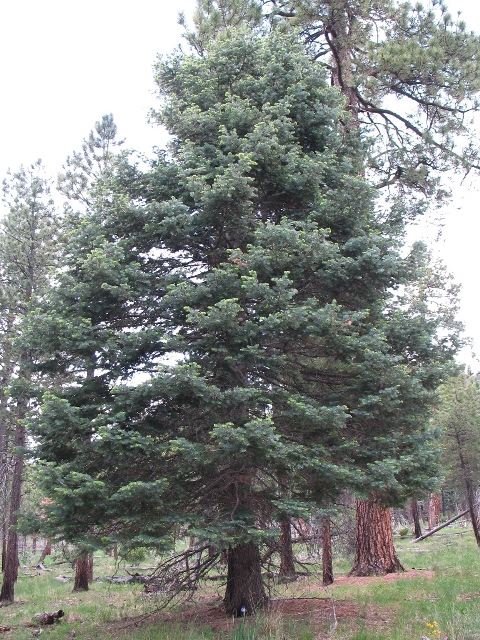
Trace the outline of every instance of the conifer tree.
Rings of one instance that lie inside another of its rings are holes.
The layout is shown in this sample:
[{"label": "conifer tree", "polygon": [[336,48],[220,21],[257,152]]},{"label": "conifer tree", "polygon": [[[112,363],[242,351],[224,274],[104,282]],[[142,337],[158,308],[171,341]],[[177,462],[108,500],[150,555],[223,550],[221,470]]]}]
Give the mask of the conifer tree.
[{"label": "conifer tree", "polygon": [[440,388],[440,403],[434,417],[434,423],[442,429],[442,442],[444,449],[444,457],[445,467],[449,481],[463,489],[470,514],[473,529],[477,544],[480,547],[480,527],[476,496],[478,490],[480,475],[479,459],[480,449],[480,392],[477,379],[470,374],[463,374],[451,379]]},{"label": "conifer tree", "polygon": [[[0,602],[8,604],[14,601],[14,587],[18,571],[18,536],[16,528],[21,496],[23,457],[26,444],[26,431],[25,422],[29,394],[28,383],[31,371],[31,355],[28,348],[19,346],[22,319],[26,316],[33,303],[43,294],[48,283],[50,269],[55,267],[59,232],[58,219],[50,192],[50,183],[44,176],[40,160],[29,168],[21,167],[19,171],[8,176],[3,185],[4,202],[6,211],[0,223],[0,272],[4,318],[1,337],[2,351],[2,411],[0,423],[0,442],[2,446],[2,464],[6,461],[5,446],[8,438],[11,445],[12,466],[9,493],[9,504],[3,503],[4,521],[8,523],[8,532],[4,532],[4,574],[0,598]],[[8,478],[3,477],[5,496]]]},{"label": "conifer tree", "polygon": [[211,548],[229,551],[225,608],[230,615],[255,611],[267,602],[261,576],[259,545],[272,534],[261,523],[308,515],[310,509],[329,505],[345,488],[394,494],[428,485],[435,464],[424,422],[434,387],[454,349],[451,332],[439,343],[435,336],[441,316],[421,320],[412,308],[394,304],[391,288],[417,279],[426,255],[419,245],[407,259],[399,255],[403,221],[376,213],[370,188],[361,175],[362,151],[357,134],[345,128],[341,96],[329,87],[320,67],[313,65],[295,36],[276,31],[267,36],[226,29],[200,56],[179,53],[157,64],[156,77],[162,101],[156,116],[174,138],[169,153],[161,154],[147,173],[124,170],[124,158],[119,159],[118,180],[107,183],[72,237],[63,269],[45,307],[31,316],[30,344],[45,371],[69,372],[76,384],[61,385],[44,395],[43,412],[34,425],[39,442],[37,456],[53,464],[44,467],[44,482],[54,498],[50,516],[69,541],[92,544],[121,542],[166,547],[179,529]]},{"label": "conifer tree", "polygon": [[[445,196],[446,186],[439,178],[443,172],[453,169],[464,173],[480,168],[479,148],[471,134],[474,123],[473,117],[480,107],[478,96],[480,85],[480,41],[460,17],[454,19],[445,2],[437,0],[427,5],[389,0],[249,0],[198,0],[194,16],[195,30],[185,35],[194,46],[215,36],[221,24],[230,23],[242,16],[254,27],[260,24],[259,12],[263,12],[265,21],[274,27],[283,21],[298,29],[309,47],[312,59],[327,70],[333,84],[342,92],[352,119],[352,125],[358,127],[369,147],[365,157],[365,168],[370,181],[377,187],[388,187],[391,193],[415,204],[414,194],[440,198]],[[409,214],[421,211],[415,205]]]},{"label": "conifer tree", "polygon": [[[469,116],[479,109],[478,92],[480,87],[479,38],[468,31],[462,21],[454,21],[443,2],[435,2],[430,8],[385,0],[363,0],[357,3],[346,0],[272,0],[254,3],[249,0],[198,0],[194,17],[195,31],[186,34],[187,40],[196,48],[218,36],[219,29],[241,16],[255,29],[261,24],[260,9],[273,28],[283,20],[300,30],[314,60],[328,71],[332,84],[342,93],[350,117],[344,118],[344,126],[364,139],[364,170],[369,181],[377,188],[387,189],[386,200],[395,216],[412,217],[424,212],[434,199],[443,200],[447,192],[440,179],[441,173],[452,168],[466,172],[479,167],[478,152],[471,135],[472,120]],[[368,529],[374,522],[383,522],[383,531],[391,529],[388,510],[381,517],[382,499],[378,496],[372,496],[358,513],[366,515],[357,525],[359,547],[370,537],[382,537]],[[395,571],[399,564],[392,544],[387,555],[394,561],[371,556],[368,550],[362,558],[358,557],[352,571],[358,573],[378,572],[380,565],[387,571]]]}]

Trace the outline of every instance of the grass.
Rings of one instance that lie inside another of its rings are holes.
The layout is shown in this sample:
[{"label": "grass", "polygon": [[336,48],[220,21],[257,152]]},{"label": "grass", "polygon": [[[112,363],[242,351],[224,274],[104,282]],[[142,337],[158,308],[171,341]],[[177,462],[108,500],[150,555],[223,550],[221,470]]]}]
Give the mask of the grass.
[{"label": "grass", "polygon": [[[414,568],[425,571],[425,575],[391,582],[376,578],[355,584],[337,582],[326,592],[319,583],[319,574],[279,587],[275,595],[282,597],[333,597],[334,602],[348,601],[356,607],[357,616],[339,619],[334,635],[335,640],[419,640],[424,635],[433,640],[480,640],[480,553],[469,530],[451,527],[446,531],[414,545],[408,537],[396,539],[397,552],[406,569]],[[44,629],[42,636],[45,640],[63,640],[74,637],[85,640],[216,640],[223,638],[230,640],[318,640],[325,637],[334,618],[327,620],[320,636],[318,624],[314,626],[310,617],[286,617],[276,610],[232,623],[229,631],[216,632],[201,620],[187,628],[146,617],[138,627],[139,616],[150,613],[155,609],[155,600],[144,595],[141,586],[111,584],[104,579],[115,571],[111,559],[103,556],[95,558],[96,579],[87,593],[72,593],[73,573],[68,564],[58,564],[58,558],[48,559],[46,566],[52,571],[42,572],[32,569],[33,560],[22,566],[16,589],[16,603],[0,610],[0,625],[9,625],[13,630],[1,636],[10,640],[27,640],[32,638],[32,628],[24,626],[32,621],[36,613],[64,609],[66,616],[60,623]],[[202,596],[220,599],[222,586],[212,583]],[[335,570],[336,576],[349,564],[344,558],[338,558]],[[69,576],[69,582],[59,582],[58,576]]]}]

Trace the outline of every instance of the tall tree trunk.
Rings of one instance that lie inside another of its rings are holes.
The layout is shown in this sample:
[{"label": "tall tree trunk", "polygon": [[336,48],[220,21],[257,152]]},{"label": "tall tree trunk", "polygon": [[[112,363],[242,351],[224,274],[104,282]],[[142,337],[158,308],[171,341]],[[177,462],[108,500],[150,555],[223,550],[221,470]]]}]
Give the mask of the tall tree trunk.
[{"label": "tall tree trunk", "polygon": [[[7,548],[8,526],[8,501],[9,469],[10,465],[7,453],[9,447],[8,426],[8,398],[6,390],[11,382],[12,368],[11,348],[7,342],[4,346],[2,357],[3,374],[0,384],[0,481],[2,521],[1,526],[2,543],[1,572],[5,570]],[[12,330],[13,324],[13,315],[11,313],[5,326],[5,334],[7,334]]]},{"label": "tall tree trunk", "polygon": [[329,518],[324,518],[322,525],[322,561],[323,577],[322,581],[324,586],[330,585],[334,582],[332,557],[331,536],[331,524]]},{"label": "tall tree trunk", "polygon": [[429,498],[428,519],[428,528],[432,529],[439,524],[440,508],[441,495],[438,493],[431,493]]},{"label": "tall tree trunk", "polygon": [[419,512],[417,500],[414,497],[411,504],[413,521],[414,527],[415,538],[418,538],[422,536],[421,524],[420,523]]},{"label": "tall tree trunk", "polygon": [[52,549],[51,548],[51,538],[46,538],[44,542],[44,546],[41,555],[37,564],[42,564],[45,560],[46,556],[51,554]]},{"label": "tall tree trunk", "polygon": [[355,23],[357,19],[353,14],[347,11],[347,3],[331,4],[329,20],[325,27],[325,37],[332,53],[332,69],[331,76],[332,84],[340,89],[346,100],[346,107],[353,117],[353,125],[355,129],[359,129],[359,113],[360,107],[357,94],[354,88],[352,54],[354,46],[350,34],[355,31]]},{"label": "tall tree trunk", "polygon": [[88,555],[88,583],[93,582],[93,574],[94,558],[93,553]]},{"label": "tall tree trunk", "polygon": [[73,591],[75,592],[88,591],[89,589],[88,579],[89,575],[89,558],[88,554],[84,554],[76,559],[75,564],[75,579]]},{"label": "tall tree trunk", "polygon": [[248,542],[229,549],[228,555],[227,583],[224,603],[227,614],[235,616],[249,615],[262,608],[267,604],[268,598],[265,591],[261,573],[261,561],[258,546],[252,542]]},{"label": "tall tree trunk", "polygon": [[291,523],[289,518],[285,518],[280,524],[280,529],[281,533],[279,542],[280,552],[280,561],[279,576],[285,578],[296,578],[296,571],[294,559],[291,530]]},{"label": "tall tree trunk", "polygon": [[374,494],[367,500],[356,499],[356,545],[354,565],[349,574],[351,576],[362,576],[383,575],[404,570],[396,554],[393,539],[393,534],[391,525],[390,510],[382,505]]},{"label": "tall tree trunk", "polygon": [[2,547],[1,566],[2,573],[5,568],[7,548],[8,524],[9,507],[8,505],[9,487],[11,479],[11,464],[7,452],[9,448],[9,440],[7,428],[6,407],[7,398],[0,388],[0,483],[2,519],[1,524]]},{"label": "tall tree trunk", "polygon": [[[0,594],[0,602],[4,604],[9,604],[14,602],[14,586],[18,576],[18,567],[19,563],[18,552],[18,535],[16,528],[21,501],[22,474],[24,462],[21,454],[15,456],[10,499],[9,525],[7,539],[6,557],[4,569],[2,588]],[[26,431],[22,421],[25,417],[26,407],[22,406],[18,413],[17,425],[15,435],[15,446],[22,449],[25,445],[26,439]]]},{"label": "tall tree trunk", "polygon": [[475,492],[472,481],[468,479],[466,481],[466,494],[468,506],[469,511],[473,530],[477,544],[480,548],[480,534],[477,513],[475,496]]}]

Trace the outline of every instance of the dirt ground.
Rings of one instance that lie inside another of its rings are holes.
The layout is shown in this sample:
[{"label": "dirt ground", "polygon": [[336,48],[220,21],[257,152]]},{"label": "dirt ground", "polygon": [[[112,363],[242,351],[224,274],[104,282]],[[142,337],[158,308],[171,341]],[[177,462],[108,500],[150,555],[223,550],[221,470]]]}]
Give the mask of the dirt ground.
[{"label": "dirt ground", "polygon": [[[330,588],[331,598],[326,591],[325,597],[298,597],[273,599],[269,607],[269,613],[291,621],[306,622],[314,627],[318,633],[331,629],[337,621],[350,621],[353,627],[360,622],[371,626],[380,627],[388,625],[393,613],[391,609],[386,609],[367,607],[360,608],[358,604],[352,600],[336,600],[335,595],[335,588],[342,586],[357,586],[365,584],[385,583],[418,577],[433,577],[433,572],[413,569],[402,573],[376,577],[352,577],[344,576],[338,577]],[[226,617],[221,601],[211,599],[184,606],[180,612],[166,612],[150,616],[147,624],[156,624],[164,622],[175,623],[187,626],[208,627],[217,632],[228,631],[244,621]],[[126,626],[136,623],[132,619]]]}]

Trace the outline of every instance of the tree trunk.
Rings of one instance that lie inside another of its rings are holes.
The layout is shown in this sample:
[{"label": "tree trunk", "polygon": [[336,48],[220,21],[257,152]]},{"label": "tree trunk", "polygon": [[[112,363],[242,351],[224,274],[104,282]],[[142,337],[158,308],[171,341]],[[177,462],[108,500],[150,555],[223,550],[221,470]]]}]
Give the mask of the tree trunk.
[{"label": "tree trunk", "polygon": [[225,609],[228,615],[236,616],[249,615],[262,608],[269,602],[264,587],[261,572],[261,561],[258,546],[252,542],[239,545],[228,551],[227,585],[224,600]]},{"label": "tree trunk", "polygon": [[411,503],[413,523],[414,523],[414,530],[415,538],[418,538],[422,536],[422,532],[420,522],[418,504],[416,499],[414,498]]},{"label": "tree trunk", "polygon": [[[0,382],[0,481],[2,521],[1,527],[2,543],[1,570],[4,573],[6,561],[8,529],[8,515],[9,511],[8,506],[9,468],[10,466],[7,452],[9,448],[8,426],[8,397],[6,390],[11,382],[12,366],[10,349],[7,343],[3,351],[3,360],[2,364],[4,371],[3,376]],[[5,327],[6,334],[10,333],[13,326],[13,315],[10,314]]]},{"label": "tree trunk", "polygon": [[[6,516],[6,512],[4,514],[2,525],[2,549],[1,566],[1,570],[2,574],[5,570],[5,568],[7,553],[7,545],[8,525]],[[4,504],[6,510],[6,501]]]},{"label": "tree trunk", "polygon": [[428,528],[431,529],[439,525],[440,507],[440,501],[441,497],[439,493],[431,493],[429,498],[428,519]]},{"label": "tree trunk", "polygon": [[324,586],[330,585],[334,582],[332,556],[331,537],[331,524],[329,518],[324,518],[322,526],[322,557],[323,579],[322,581]]},{"label": "tree trunk", "polygon": [[[15,458],[10,498],[9,527],[7,537],[6,555],[2,588],[0,594],[0,603],[9,604],[14,603],[14,586],[18,576],[18,567],[19,563],[18,552],[18,535],[16,528],[21,501],[22,475],[24,462],[22,455],[15,455]],[[18,416],[15,437],[15,446],[21,448],[25,447],[26,437],[26,431],[22,421],[25,416],[25,408],[22,406]]]},{"label": "tree trunk", "polygon": [[37,564],[43,564],[47,555],[51,555],[51,550],[52,552],[51,545],[51,539],[47,538],[44,543],[44,547],[41,554],[40,558]]},{"label": "tree trunk", "polygon": [[3,573],[5,569],[7,549],[8,527],[8,518],[9,510],[8,506],[9,490],[9,486],[12,474],[11,466],[11,462],[7,453],[10,444],[8,441],[8,432],[2,436],[2,454],[0,460],[0,476],[1,498],[2,521],[1,525],[2,545],[1,570]]},{"label": "tree trunk", "polygon": [[77,558],[75,562],[75,579],[73,591],[75,592],[88,591],[89,589],[88,581],[89,571],[89,556],[86,554]]},{"label": "tree trunk", "polygon": [[393,539],[390,514],[390,510],[382,505],[374,494],[367,501],[356,499],[356,545],[354,565],[349,574],[351,576],[362,576],[383,575],[404,570],[396,554]]},{"label": "tree trunk", "polygon": [[280,550],[280,561],[279,576],[286,578],[296,578],[296,572],[292,542],[291,529],[291,523],[289,518],[287,518],[280,523],[280,529],[281,533],[279,542]]},{"label": "tree trunk", "polygon": [[480,548],[480,534],[477,516],[476,502],[475,497],[475,491],[471,481],[467,479],[466,482],[466,494],[468,506],[469,511],[473,530],[477,544]]},{"label": "tree trunk", "polygon": [[94,558],[93,553],[88,555],[88,581],[89,583],[93,581],[93,572]]}]

